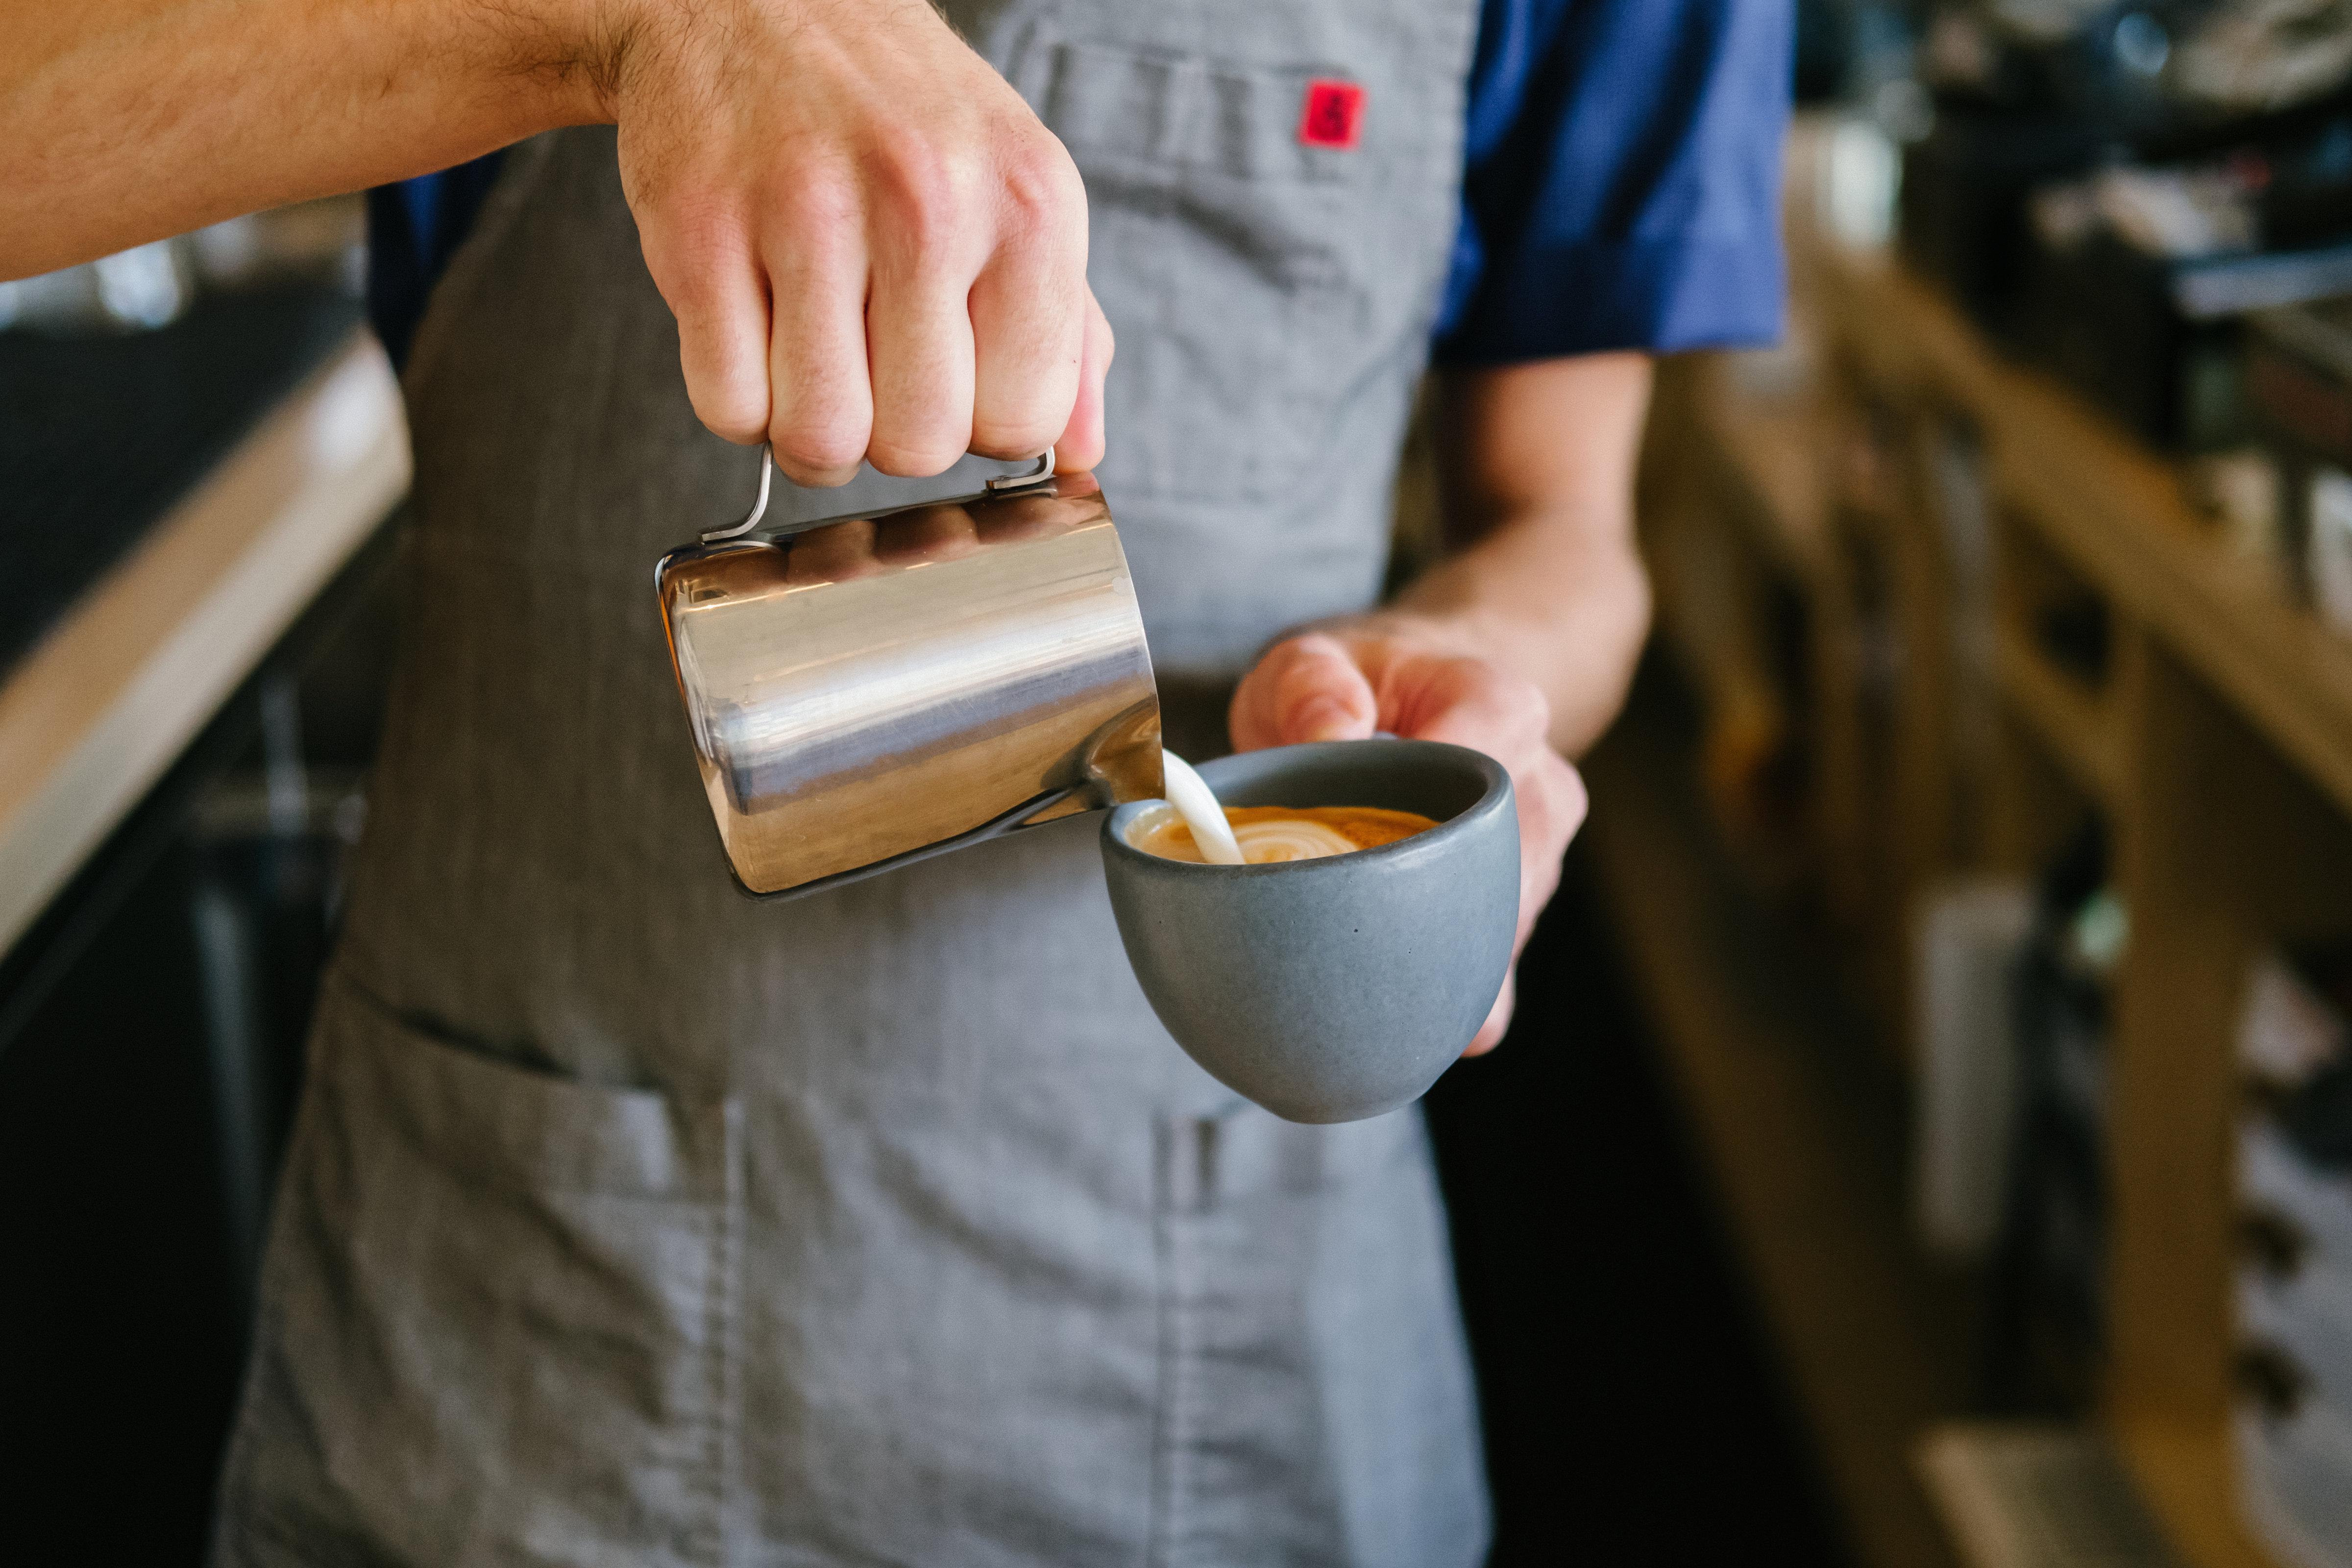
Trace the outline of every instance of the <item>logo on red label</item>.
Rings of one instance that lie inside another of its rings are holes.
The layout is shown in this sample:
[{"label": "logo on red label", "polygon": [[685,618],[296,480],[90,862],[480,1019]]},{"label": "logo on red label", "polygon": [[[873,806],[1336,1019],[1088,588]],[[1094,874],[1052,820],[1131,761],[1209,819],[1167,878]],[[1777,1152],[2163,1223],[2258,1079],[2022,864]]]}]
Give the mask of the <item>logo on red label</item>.
[{"label": "logo on red label", "polygon": [[1353,150],[1359,143],[1365,92],[1361,85],[1341,80],[1319,79],[1307,82],[1303,113],[1298,133],[1301,142],[1308,146],[1344,150]]}]

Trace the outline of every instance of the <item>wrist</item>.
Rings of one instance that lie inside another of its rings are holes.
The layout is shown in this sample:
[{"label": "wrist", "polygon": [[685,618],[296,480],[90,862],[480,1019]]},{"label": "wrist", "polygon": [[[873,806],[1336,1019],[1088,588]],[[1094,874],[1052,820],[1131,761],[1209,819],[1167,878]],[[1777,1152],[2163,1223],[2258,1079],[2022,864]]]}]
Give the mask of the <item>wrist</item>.
[{"label": "wrist", "polygon": [[1500,662],[1502,651],[1517,641],[1519,634],[1504,614],[1491,606],[1470,602],[1421,602],[1409,594],[1388,605],[1309,628],[1325,630],[1340,637],[1379,638],[1454,657],[1470,657]]},{"label": "wrist", "polygon": [[678,24],[680,8],[673,0],[529,0],[520,5],[478,4],[468,5],[477,26],[491,36],[489,45],[471,56],[488,67],[488,90],[516,103],[528,125],[523,134],[571,125],[616,122],[626,79],[650,44]]}]

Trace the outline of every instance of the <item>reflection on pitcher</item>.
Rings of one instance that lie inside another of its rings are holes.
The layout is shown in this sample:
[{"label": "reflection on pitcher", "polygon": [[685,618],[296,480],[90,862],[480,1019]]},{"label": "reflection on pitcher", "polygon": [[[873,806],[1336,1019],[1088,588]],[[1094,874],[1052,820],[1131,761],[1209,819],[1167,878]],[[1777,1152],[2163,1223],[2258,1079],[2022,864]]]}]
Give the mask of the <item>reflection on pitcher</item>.
[{"label": "reflection on pitcher", "polygon": [[803,892],[1024,826],[1158,795],[1160,715],[1148,650],[1124,555],[1098,484],[1076,475],[1018,491],[820,523],[780,539],[747,538],[674,551],[656,569],[656,587],[708,797],[735,878],[752,893]]}]

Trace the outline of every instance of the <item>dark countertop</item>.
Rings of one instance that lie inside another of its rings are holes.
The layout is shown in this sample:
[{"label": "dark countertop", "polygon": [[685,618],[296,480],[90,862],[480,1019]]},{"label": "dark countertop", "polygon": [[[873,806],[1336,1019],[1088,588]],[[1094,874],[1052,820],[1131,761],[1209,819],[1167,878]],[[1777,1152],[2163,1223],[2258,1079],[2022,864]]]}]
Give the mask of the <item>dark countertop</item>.
[{"label": "dark countertop", "polygon": [[146,332],[54,338],[22,330],[0,331],[0,674],[11,666],[278,401],[344,342],[363,313],[356,298],[330,285],[306,284],[203,298],[176,323]]}]

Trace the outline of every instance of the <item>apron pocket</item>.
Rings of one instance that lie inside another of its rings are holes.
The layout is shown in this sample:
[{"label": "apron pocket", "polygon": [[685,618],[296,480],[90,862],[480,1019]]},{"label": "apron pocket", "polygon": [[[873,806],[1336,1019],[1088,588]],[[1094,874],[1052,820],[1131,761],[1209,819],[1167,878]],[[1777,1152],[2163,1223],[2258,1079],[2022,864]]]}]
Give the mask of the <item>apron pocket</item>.
[{"label": "apron pocket", "polygon": [[1301,1127],[1247,1104],[1219,1116],[1167,1118],[1160,1126],[1162,1407],[1156,1458],[1152,1565],[1349,1563],[1434,1568],[1482,1560],[1488,1525],[1474,1394],[1454,1289],[1445,1226],[1419,1108],[1351,1124]]},{"label": "apron pocket", "polygon": [[722,1488],[731,1446],[731,1322],[740,1215],[740,1116],[732,1101],[689,1105],[653,1090],[594,1086],[499,1061],[412,1026],[341,981],[329,987],[310,1089],[275,1217],[260,1334],[224,1500],[224,1557],[268,1562],[274,1542],[308,1561],[390,1558],[442,1563],[687,1564],[720,1557]]}]

